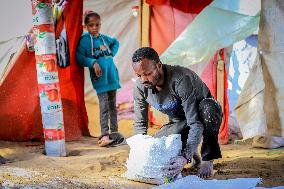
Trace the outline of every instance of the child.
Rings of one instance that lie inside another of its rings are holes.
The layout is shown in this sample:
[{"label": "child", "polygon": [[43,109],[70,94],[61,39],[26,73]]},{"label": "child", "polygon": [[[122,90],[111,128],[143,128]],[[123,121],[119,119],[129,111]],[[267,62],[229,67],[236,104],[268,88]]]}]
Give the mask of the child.
[{"label": "child", "polygon": [[100,146],[106,146],[114,142],[109,135],[109,130],[108,123],[110,119],[110,126],[111,134],[118,131],[117,119],[116,98],[116,90],[120,88],[119,77],[117,69],[114,63],[113,58],[116,54],[119,46],[119,42],[114,38],[104,35],[100,33],[101,22],[100,15],[92,11],[87,11],[84,16],[84,23],[86,28],[88,32],[83,34],[80,40],[79,45],[77,49],[76,55],[77,61],[80,65],[89,68],[92,84],[97,93],[99,101],[100,114],[100,118],[101,136],[98,142]]}]

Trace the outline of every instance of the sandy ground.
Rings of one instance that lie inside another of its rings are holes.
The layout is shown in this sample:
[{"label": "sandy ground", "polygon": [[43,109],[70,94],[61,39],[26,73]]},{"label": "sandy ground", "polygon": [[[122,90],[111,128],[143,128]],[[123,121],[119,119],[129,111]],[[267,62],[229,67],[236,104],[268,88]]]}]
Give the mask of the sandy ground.
[{"label": "sandy ground", "polygon": [[[48,157],[42,154],[44,148],[43,144],[39,143],[23,142],[24,143],[0,142],[0,154],[11,162],[0,166],[0,184],[4,187],[22,188],[25,186],[37,188],[39,187],[48,188],[147,188],[151,188],[151,185],[133,182],[121,178],[120,175],[126,171],[124,165],[128,155],[128,145],[123,145],[118,147],[108,148],[104,148],[98,147],[96,143],[97,138],[85,137],[79,142],[68,142],[67,145],[68,156],[59,158],[53,157]],[[277,186],[284,185],[284,149],[267,150],[261,149],[254,149],[245,144],[240,145],[230,144],[222,147],[223,158],[215,162],[214,167],[214,178],[218,179],[222,179],[242,177],[259,177],[263,178],[263,186]],[[120,123],[120,127],[127,127],[126,130],[131,130],[131,126],[124,121]],[[183,175],[194,174],[194,170],[186,169]]]},{"label": "sandy ground", "polygon": [[[126,171],[124,166],[127,158],[129,149],[127,145],[109,148],[100,148],[96,143],[98,138],[87,137],[83,137],[81,141],[66,143],[68,157],[48,157],[42,154],[44,147],[43,143],[29,142],[16,143],[0,141],[0,156],[7,158],[10,162],[0,166],[0,188],[30,188],[130,188],[150,188],[154,186],[141,183],[133,182],[120,177]],[[263,149],[255,149],[246,144],[230,144],[222,147],[223,158],[215,162],[214,167],[214,174],[213,178],[222,179],[244,177],[259,177],[263,178],[263,184],[260,186],[284,186],[284,149],[265,150]],[[119,121],[119,130],[127,137],[133,135],[132,121]],[[90,128],[93,136],[99,136],[99,131],[98,120],[94,120],[89,114],[90,121],[94,127]],[[188,168],[183,172],[183,175],[194,174],[195,171]],[[151,128],[150,133],[154,133],[156,129]]]}]

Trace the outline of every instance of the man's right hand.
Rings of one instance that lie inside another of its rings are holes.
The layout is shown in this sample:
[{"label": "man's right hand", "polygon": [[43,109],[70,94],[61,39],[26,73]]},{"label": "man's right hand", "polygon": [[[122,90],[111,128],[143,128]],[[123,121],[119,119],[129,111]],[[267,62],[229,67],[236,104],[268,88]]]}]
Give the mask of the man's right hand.
[{"label": "man's right hand", "polygon": [[187,159],[186,159],[182,156],[178,156],[176,157],[171,159],[170,161],[170,165],[167,166],[163,168],[163,170],[167,176],[171,176],[175,177],[180,174],[182,170],[187,163]]},{"label": "man's right hand", "polygon": [[96,61],[93,66],[96,76],[99,77],[102,75],[102,71],[98,63]]}]

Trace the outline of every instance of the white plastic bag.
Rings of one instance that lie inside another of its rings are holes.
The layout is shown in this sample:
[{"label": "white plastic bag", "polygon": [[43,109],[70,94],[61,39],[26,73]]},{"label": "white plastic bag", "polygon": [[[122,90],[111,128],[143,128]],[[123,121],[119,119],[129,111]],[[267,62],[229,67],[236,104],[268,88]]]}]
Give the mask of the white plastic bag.
[{"label": "white plastic bag", "polygon": [[228,189],[251,189],[255,187],[258,183],[262,183],[260,178],[242,178],[223,180],[215,180],[217,179],[209,180],[204,180],[196,176],[187,176],[173,183],[167,184],[162,185],[158,187],[154,187],[157,189],[204,189],[217,189],[221,188]]},{"label": "white plastic bag", "polygon": [[130,147],[129,157],[126,163],[127,171],[123,176],[129,179],[153,184],[162,184],[167,182],[167,178],[165,173],[162,168],[168,165],[171,158],[178,156],[180,152],[182,147],[181,136],[178,134],[174,134],[167,137],[155,138],[151,136],[138,134],[125,140]]}]

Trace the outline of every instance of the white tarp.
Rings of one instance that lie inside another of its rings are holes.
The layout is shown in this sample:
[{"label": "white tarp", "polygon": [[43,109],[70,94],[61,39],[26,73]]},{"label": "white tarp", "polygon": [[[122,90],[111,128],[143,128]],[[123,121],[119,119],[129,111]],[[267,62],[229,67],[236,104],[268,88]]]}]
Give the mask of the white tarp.
[{"label": "white tarp", "polygon": [[[196,176],[188,176],[181,179],[180,179],[173,183],[161,185],[157,187],[154,187],[154,189],[217,189],[221,188],[228,189],[265,189],[261,187],[254,187],[258,184],[262,182],[260,178],[240,178],[224,180],[215,180],[217,179],[209,180],[204,180]],[[280,186],[278,187],[273,187],[273,189],[284,189],[284,186]]]},{"label": "white tarp", "polygon": [[23,36],[30,30],[32,26],[31,1],[29,0],[20,0],[22,1],[14,0],[2,0],[0,3],[0,14],[1,12],[0,21],[1,28],[0,33],[0,86],[2,83],[6,74],[7,76],[7,71],[9,71],[13,65],[9,64],[12,57],[22,46],[23,41],[24,37]]},{"label": "white tarp", "polygon": [[15,54],[20,48],[23,44],[24,40],[24,37],[19,37],[8,40],[0,42],[0,86],[4,80],[4,78],[6,75],[8,70],[10,70],[13,65],[10,65],[11,62],[10,61]]},{"label": "white tarp", "polygon": [[[203,72],[208,62],[219,49],[226,47],[253,34],[258,29],[259,17],[258,13],[260,9],[260,0],[252,0],[249,2],[245,0],[237,0],[233,1],[221,0],[215,0],[198,15],[195,18],[166,50],[161,56],[162,62],[168,64],[175,64],[187,67],[194,71],[200,76]],[[162,125],[168,122],[167,116],[154,109],[151,110],[156,118],[156,124],[160,124]],[[254,52],[252,59],[255,57],[256,52]]]},{"label": "white tarp", "polygon": [[237,99],[249,75],[253,65],[254,64],[257,53],[257,37],[256,35],[252,35],[244,40],[238,42],[233,45],[230,60],[228,75],[228,94],[229,100],[230,114],[233,114],[233,110],[234,110]]},{"label": "white tarp", "polygon": [[237,100],[240,94],[249,75],[256,58],[257,52],[257,35],[253,35],[243,40],[238,42],[233,45],[231,51],[229,60],[230,60],[229,64],[228,79],[228,90],[229,106],[230,110],[228,127],[229,129],[229,135],[233,134],[239,137],[241,137],[240,127],[236,119],[235,113],[234,111]]},{"label": "white tarp", "polygon": [[[273,1],[267,0],[262,0],[262,11],[260,23],[258,54],[254,67],[252,70],[238,99],[235,111],[244,138],[249,138],[257,136],[268,136],[267,139],[271,136],[280,137],[284,137],[284,85],[282,81],[284,81],[284,66],[283,62],[284,56],[284,39],[282,32],[284,29],[284,11],[280,8],[284,6],[284,1],[278,0]],[[261,140],[266,143],[268,148],[273,147],[269,141],[270,140]],[[262,143],[260,147],[266,147]]]}]

